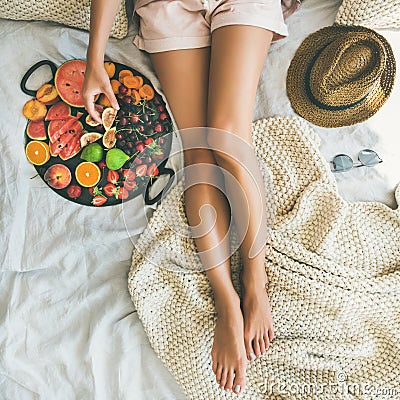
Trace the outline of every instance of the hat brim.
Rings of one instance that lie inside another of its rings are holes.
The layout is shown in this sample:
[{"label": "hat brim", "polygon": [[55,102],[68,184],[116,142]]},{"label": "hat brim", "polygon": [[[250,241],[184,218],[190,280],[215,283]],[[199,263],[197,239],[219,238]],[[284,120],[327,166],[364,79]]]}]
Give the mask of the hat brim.
[{"label": "hat brim", "polygon": [[[389,97],[394,85],[396,66],[395,60],[391,46],[385,38],[372,29],[360,26],[349,26],[333,25],[321,29],[308,36],[302,43],[296,52],[289,67],[286,80],[287,86],[287,93],[290,101],[295,112],[313,124],[324,127],[339,127],[352,125],[367,120],[379,110]],[[318,51],[334,40],[345,32],[361,32],[363,31],[375,36],[382,44],[386,50],[386,64],[383,72],[380,78],[380,82],[366,97],[363,101],[347,108],[342,110],[329,110],[321,107],[314,102],[307,93],[306,82],[305,78],[310,64]]]}]

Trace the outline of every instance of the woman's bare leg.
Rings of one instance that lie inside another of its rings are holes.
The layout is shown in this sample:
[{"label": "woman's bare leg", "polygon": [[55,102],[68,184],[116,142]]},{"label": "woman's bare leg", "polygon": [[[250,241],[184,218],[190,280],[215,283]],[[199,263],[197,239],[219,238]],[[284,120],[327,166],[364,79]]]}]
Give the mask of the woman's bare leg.
[{"label": "woman's bare leg", "polygon": [[[193,180],[199,179],[203,182],[212,182],[223,188],[225,178],[217,166],[214,154],[208,147],[206,130],[198,129],[188,134],[200,135],[193,140],[204,149],[184,150],[185,167],[192,166],[201,163],[210,164],[211,169],[205,168],[204,164],[200,166],[192,173],[190,168],[185,168],[185,182],[188,187],[185,191],[185,207],[189,225],[193,227],[210,222],[210,226],[202,226],[208,233],[201,237],[194,235],[197,248],[214,292],[215,302],[218,317],[214,335],[212,354],[213,368],[217,380],[227,390],[240,386],[239,392],[245,387],[245,371],[247,363],[243,335],[244,327],[239,298],[233,286],[230,272],[229,239],[230,209],[225,197],[216,187],[202,183],[189,187]],[[191,145],[191,139],[184,132],[184,128],[203,127],[207,126],[207,106],[210,57],[210,47],[205,48],[177,50],[150,54],[152,62],[179,129],[183,130],[181,135],[184,149]],[[202,258],[202,252],[215,248],[211,257]],[[198,211],[202,208],[200,217]],[[236,375],[234,380],[233,370]],[[214,210],[210,209],[209,204]]]},{"label": "woman's bare leg", "polygon": [[267,227],[264,183],[251,140],[251,126],[256,92],[260,76],[273,34],[269,30],[255,26],[241,25],[228,25],[213,30],[209,83],[208,114],[208,126],[231,132],[227,135],[211,135],[207,138],[211,148],[220,150],[214,152],[218,164],[236,178],[242,188],[244,195],[240,195],[227,174],[225,181],[225,185],[234,218],[240,237],[244,239],[241,245],[241,253],[243,261],[243,271],[242,275],[243,293],[244,338],[247,356],[251,359],[264,353],[273,337],[273,327],[270,307],[265,285],[267,280],[265,270],[265,247],[267,236]]}]

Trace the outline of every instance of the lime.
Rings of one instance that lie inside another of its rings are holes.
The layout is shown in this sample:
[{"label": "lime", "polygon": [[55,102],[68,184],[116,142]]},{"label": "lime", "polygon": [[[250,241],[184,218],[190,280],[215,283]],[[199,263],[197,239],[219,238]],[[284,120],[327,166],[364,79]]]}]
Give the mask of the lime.
[{"label": "lime", "polygon": [[103,157],[103,149],[101,145],[97,143],[91,143],[85,147],[84,148],[81,154],[80,158],[90,162],[96,162],[100,161]]}]

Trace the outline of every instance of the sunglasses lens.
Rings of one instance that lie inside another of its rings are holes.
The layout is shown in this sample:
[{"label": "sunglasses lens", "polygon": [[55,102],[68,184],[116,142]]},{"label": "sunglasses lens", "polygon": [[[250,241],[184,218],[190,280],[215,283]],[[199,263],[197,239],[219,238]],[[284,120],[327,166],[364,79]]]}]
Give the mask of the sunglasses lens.
[{"label": "sunglasses lens", "polygon": [[382,161],[378,155],[375,151],[369,149],[365,149],[360,152],[358,157],[360,162],[365,166],[372,166],[377,164],[381,162]]},{"label": "sunglasses lens", "polygon": [[332,161],[334,168],[335,171],[347,171],[353,168],[353,162],[352,160],[349,156],[345,155],[336,155]]}]

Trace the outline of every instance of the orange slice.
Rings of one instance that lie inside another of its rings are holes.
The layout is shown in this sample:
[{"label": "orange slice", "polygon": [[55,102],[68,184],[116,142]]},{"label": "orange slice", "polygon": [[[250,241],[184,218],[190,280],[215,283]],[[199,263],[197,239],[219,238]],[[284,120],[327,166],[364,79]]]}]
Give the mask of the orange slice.
[{"label": "orange slice", "polygon": [[150,85],[146,84],[141,87],[140,87],[138,91],[141,97],[146,99],[149,100],[153,99],[154,95],[154,91]]},{"label": "orange slice", "polygon": [[75,172],[75,176],[77,181],[81,186],[86,187],[91,187],[96,185],[99,181],[101,177],[101,173],[100,169],[97,164],[90,162],[82,162],[76,167]]},{"label": "orange slice", "polygon": [[33,140],[29,142],[26,146],[25,151],[26,156],[29,162],[35,165],[42,165],[46,163],[50,158],[50,154],[49,145],[45,142]]}]

